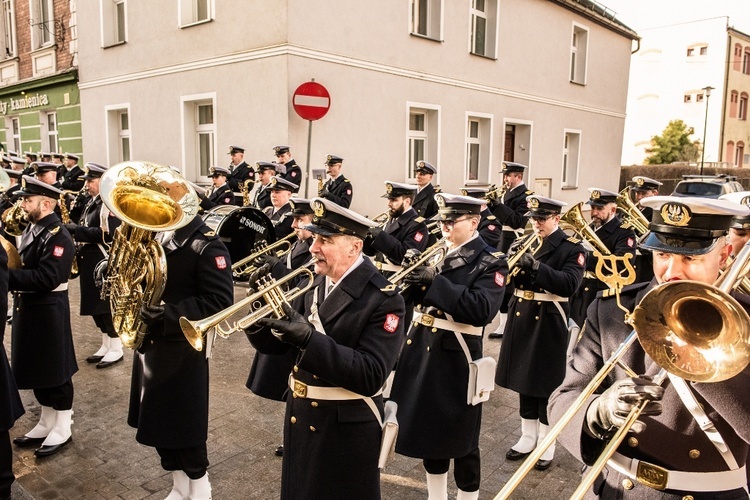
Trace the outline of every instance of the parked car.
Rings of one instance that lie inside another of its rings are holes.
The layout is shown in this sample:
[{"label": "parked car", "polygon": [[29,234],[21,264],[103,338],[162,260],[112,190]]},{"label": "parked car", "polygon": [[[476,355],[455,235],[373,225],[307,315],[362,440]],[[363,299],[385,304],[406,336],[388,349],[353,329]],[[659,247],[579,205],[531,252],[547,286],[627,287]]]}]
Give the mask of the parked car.
[{"label": "parked car", "polygon": [[694,197],[717,198],[722,195],[745,190],[742,185],[738,182],[736,176],[732,176],[725,174],[715,176],[699,175],[683,175],[683,180],[676,185],[672,195],[682,197]]}]

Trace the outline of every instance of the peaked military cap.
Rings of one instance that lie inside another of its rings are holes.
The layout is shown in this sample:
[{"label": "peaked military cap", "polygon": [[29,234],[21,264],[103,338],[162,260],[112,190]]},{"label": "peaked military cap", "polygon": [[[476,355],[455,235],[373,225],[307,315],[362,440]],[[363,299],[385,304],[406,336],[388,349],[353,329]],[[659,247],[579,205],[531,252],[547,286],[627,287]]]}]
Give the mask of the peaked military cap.
[{"label": "peaked military cap", "polygon": [[229,148],[228,155],[232,155],[236,153],[244,153],[245,151],[244,147],[238,146],[234,146],[230,145]]},{"label": "peaked military cap", "polygon": [[416,161],[416,172],[419,172],[433,175],[437,172],[437,168],[431,164],[423,160]]},{"label": "peaked military cap", "polygon": [[[741,192],[736,192],[723,195],[718,198],[722,200],[726,200],[746,206],[750,208],[750,191],[743,191]],[[746,230],[750,230],[750,214],[745,216],[740,215],[733,217],[730,228]]]},{"label": "peaked military cap", "polygon": [[330,165],[340,163],[342,163],[344,159],[338,156],[329,154],[326,158],[326,165]]},{"label": "peaked military cap", "polygon": [[528,166],[515,162],[503,161],[502,164],[503,168],[500,172],[504,174],[513,173],[524,173]]},{"label": "peaked military cap", "polygon": [[598,188],[589,188],[590,198],[586,203],[592,206],[602,207],[610,203],[616,203],[618,193],[616,193]]},{"label": "peaked military cap", "polygon": [[297,217],[305,215],[310,215],[315,213],[311,205],[311,200],[302,198],[290,198],[289,202],[292,208],[292,215]]},{"label": "peaked military cap", "polygon": [[228,177],[230,174],[230,172],[228,168],[219,166],[213,166],[209,168],[209,173],[207,177],[211,177],[211,178],[215,177],[222,176]]},{"label": "peaked military cap", "polygon": [[483,199],[486,194],[487,194],[488,190],[487,188],[475,187],[465,187],[460,190],[462,195],[471,197],[479,199]]},{"label": "peaked military cap", "polygon": [[85,180],[90,180],[98,178],[101,178],[104,172],[109,168],[100,164],[92,162],[87,162],[84,167],[84,171],[85,173],[82,178]]},{"label": "peaked military cap", "polygon": [[273,149],[276,156],[280,156],[281,155],[289,152],[290,150],[290,146],[282,145],[280,146],[275,146]]},{"label": "peaked military cap", "polygon": [[658,190],[662,183],[656,180],[643,176],[636,176],[632,178],[633,184],[630,189],[634,191],[643,191]]},{"label": "peaked military cap", "polygon": [[21,179],[22,175],[22,171],[20,170],[15,170],[9,169],[5,168],[7,169],[3,169],[8,175],[10,178]]},{"label": "peaked military cap", "polygon": [[563,207],[567,205],[567,203],[538,195],[531,194],[526,199],[529,211],[524,214],[524,216],[535,217],[547,217],[560,214]]},{"label": "peaked military cap", "polygon": [[36,175],[42,174],[47,172],[58,171],[59,165],[54,163],[48,162],[32,162],[30,166]]},{"label": "peaked military cap", "polygon": [[386,190],[385,194],[380,197],[384,198],[393,199],[397,198],[401,196],[414,196],[417,190],[417,186],[408,184],[392,182],[393,181],[385,181]]},{"label": "peaked military cap", "polygon": [[303,229],[325,236],[344,235],[350,235],[355,236],[363,240],[367,237],[369,228],[378,227],[378,223],[374,222],[351,210],[345,208],[333,202],[323,198],[313,198],[311,203],[314,213],[312,224],[306,225]]},{"label": "peaked military cap", "polygon": [[267,170],[272,170],[276,172],[279,165],[275,163],[271,162],[264,162],[260,161],[262,162],[256,162],[256,166],[259,173],[260,172]]},{"label": "peaked military cap", "polygon": [[433,196],[438,206],[438,220],[454,220],[459,218],[464,215],[471,214],[479,215],[484,201],[472,197],[466,196],[443,193],[438,193]]},{"label": "peaked military cap", "polygon": [[23,175],[21,181],[21,188],[14,194],[17,196],[31,196],[38,195],[48,197],[54,199],[58,199],[63,192],[59,189],[49,184],[43,182],[33,177],[27,175]]},{"label": "peaked military cap", "polygon": [[289,191],[293,193],[298,191],[299,186],[279,176],[275,176],[270,179],[268,189],[273,190],[284,190]]},{"label": "peaked military cap", "polygon": [[79,160],[79,156],[71,153],[65,153],[64,157],[67,159],[71,159],[77,161]]}]

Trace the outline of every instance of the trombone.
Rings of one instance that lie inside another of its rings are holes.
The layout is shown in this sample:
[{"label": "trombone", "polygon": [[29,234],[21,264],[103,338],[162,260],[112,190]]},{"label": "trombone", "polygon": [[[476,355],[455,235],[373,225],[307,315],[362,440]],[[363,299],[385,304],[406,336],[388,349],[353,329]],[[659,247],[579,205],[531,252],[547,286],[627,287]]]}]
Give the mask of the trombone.
[{"label": "trombone", "polygon": [[264,240],[258,242],[255,246],[252,253],[232,265],[233,276],[236,278],[247,276],[259,268],[251,263],[254,259],[263,255],[269,255],[274,252],[277,257],[282,257],[291,251],[291,244],[290,240],[297,234],[293,232],[283,238],[270,245]]},{"label": "trombone", "polygon": [[[213,315],[201,320],[190,320],[183,316],[179,320],[181,330],[192,347],[198,351],[203,351],[205,337],[208,331],[215,327],[215,334],[223,338],[228,338],[233,332],[243,330],[255,324],[259,319],[267,317],[273,314],[278,319],[282,318],[284,314],[281,304],[290,302],[310,289],[314,278],[313,272],[306,265],[278,280],[268,277],[263,278],[259,283],[259,290],[225,309]],[[307,276],[308,280],[304,287],[297,286],[287,291],[283,292],[281,286],[301,276]],[[233,323],[229,323],[229,318],[249,306],[251,309],[250,313]]]},{"label": "trombone", "polygon": [[[744,370],[750,361],[750,314],[728,293],[742,284],[750,256],[750,243],[747,243],[730,269],[712,285],[688,280],[676,281],[660,284],[645,295],[632,314],[626,314],[626,322],[634,328],[553,427],[494,499],[507,499],[562,431],[583,407],[637,339],[644,350],[662,369],[653,380],[660,384],[668,372],[686,380],[702,382],[718,382],[729,379]],[[581,498],[591,486],[598,475],[619,446],[647,403],[645,402],[635,406],[588,472],[572,497]]]}]

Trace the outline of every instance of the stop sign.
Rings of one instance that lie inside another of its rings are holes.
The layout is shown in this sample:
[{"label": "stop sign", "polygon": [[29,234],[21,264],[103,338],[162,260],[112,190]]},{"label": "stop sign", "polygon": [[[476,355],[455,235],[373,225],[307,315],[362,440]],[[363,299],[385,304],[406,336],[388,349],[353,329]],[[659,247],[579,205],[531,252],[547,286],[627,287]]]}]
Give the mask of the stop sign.
[{"label": "stop sign", "polygon": [[326,88],[317,82],[311,81],[302,84],[294,91],[292,103],[295,111],[302,119],[313,121],[320,119],[327,113],[330,107],[330,96]]}]

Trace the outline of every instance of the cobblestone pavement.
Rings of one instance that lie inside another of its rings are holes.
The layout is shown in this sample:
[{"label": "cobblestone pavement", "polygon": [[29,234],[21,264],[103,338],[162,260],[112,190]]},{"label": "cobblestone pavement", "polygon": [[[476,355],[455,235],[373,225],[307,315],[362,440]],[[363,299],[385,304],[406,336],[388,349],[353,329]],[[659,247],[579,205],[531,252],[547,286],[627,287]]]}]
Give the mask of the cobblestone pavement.
[{"label": "cobblestone pavement", "polygon": [[[78,281],[72,281],[70,287],[75,348],[80,369],[73,379],[75,387],[73,441],[57,454],[46,458],[36,458],[32,449],[14,448],[14,471],[18,479],[13,488],[13,499],[164,499],[171,488],[171,475],[162,469],[155,450],[136,443],[134,430],[126,424],[128,398],[133,352],[126,350],[125,361],[102,371],[84,360],[98,348],[101,338],[90,317],[80,317],[77,313],[79,298]],[[244,387],[254,352],[243,334],[236,334],[227,339],[218,339],[211,363],[209,436],[208,440],[209,470],[214,499],[278,499],[282,460],[273,453],[282,436],[283,404],[255,396]],[[480,499],[492,499],[520,464],[505,460],[505,452],[521,435],[516,394],[498,387],[483,408],[483,427],[480,442],[482,457],[482,483]],[[532,471],[513,498],[568,498],[578,484],[579,464],[559,445],[553,465],[547,472]],[[398,456],[382,473],[382,495],[384,499],[427,499],[424,471],[420,460]],[[11,437],[22,435],[36,424],[40,411],[31,391],[21,391],[26,412],[11,431]],[[496,340],[485,340],[485,353],[497,357],[500,343]],[[449,497],[455,497],[456,489],[450,473]],[[236,297],[244,297],[244,291],[237,286]],[[10,350],[9,330],[6,334],[6,349]]]}]

